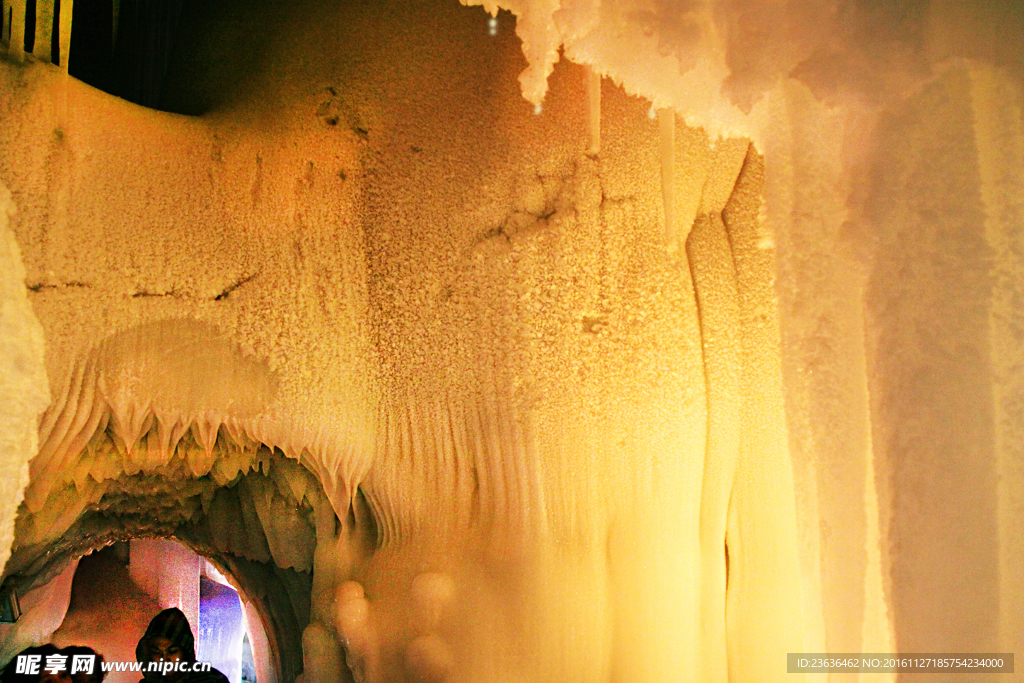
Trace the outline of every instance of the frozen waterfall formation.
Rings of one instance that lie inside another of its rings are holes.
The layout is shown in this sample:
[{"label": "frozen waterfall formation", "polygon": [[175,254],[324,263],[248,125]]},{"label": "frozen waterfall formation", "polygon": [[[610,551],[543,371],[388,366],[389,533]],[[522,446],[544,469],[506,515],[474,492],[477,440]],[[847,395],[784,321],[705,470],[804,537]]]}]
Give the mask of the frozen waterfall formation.
[{"label": "frozen waterfall formation", "polygon": [[1024,7],[1018,1],[484,0],[482,9],[439,0],[351,3],[224,0],[201,16],[184,11],[164,96],[203,110],[193,117],[136,106],[70,78],[72,1],[37,0],[32,53],[25,53],[26,0],[3,0],[4,52],[0,65],[0,539],[6,586],[40,587],[89,550],[129,537],[176,537],[230,574],[266,627],[275,683],[354,681],[788,682],[786,652],[1024,652]]}]

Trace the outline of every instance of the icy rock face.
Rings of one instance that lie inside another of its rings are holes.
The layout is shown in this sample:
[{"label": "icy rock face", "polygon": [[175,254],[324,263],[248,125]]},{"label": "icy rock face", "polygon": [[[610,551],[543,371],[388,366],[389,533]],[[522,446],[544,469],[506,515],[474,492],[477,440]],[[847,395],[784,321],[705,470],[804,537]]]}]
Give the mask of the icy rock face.
[{"label": "icy rock face", "polygon": [[507,23],[449,3],[298,4],[289,22],[255,1],[235,17],[275,59],[230,65],[217,110],[193,119],[138,109],[37,65],[0,64],[0,93],[11,114],[0,134],[0,171],[20,208],[13,228],[23,251],[33,310],[45,328],[52,398],[7,573],[40,582],[86,545],[131,534],[180,536],[220,558],[272,623],[284,681],[368,680],[787,681],[786,651],[1021,651],[1021,426],[1022,141],[1019,4],[678,2],[485,3],[515,12],[522,45],[509,39]]},{"label": "icy rock face", "polygon": [[[546,91],[543,79],[559,52],[652,101],[662,121],[672,112],[714,134],[746,134],[766,157],[764,243],[778,246],[778,292],[790,450],[796,470],[807,602],[821,615],[822,636],[829,651],[925,647],[964,641],[959,634],[972,632],[976,649],[1020,649],[1021,622],[1012,606],[1024,590],[1024,567],[1013,531],[1021,514],[1022,485],[1016,434],[1021,395],[1020,334],[1020,237],[1024,232],[1021,175],[1024,6],[1017,2],[960,3],[937,0],[906,3],[593,0],[568,0],[553,9],[548,2],[463,2],[514,12],[529,67],[520,74],[523,97],[539,105]],[[664,150],[674,147],[667,128],[662,151],[665,214],[679,210]],[[953,518],[949,501],[962,495],[977,502],[971,515]],[[670,239],[691,229],[685,217],[669,228]],[[954,570],[940,557],[969,557]],[[954,495],[967,471],[971,483]]]},{"label": "icy rock face", "polygon": [[2,509],[0,513],[0,564],[7,562],[14,533],[14,513],[21,501],[28,478],[28,463],[38,449],[38,420],[47,402],[48,384],[43,363],[44,336],[43,331],[31,309],[23,285],[25,272],[20,249],[8,223],[15,209],[8,189],[0,182],[0,274],[0,360],[0,498]]}]

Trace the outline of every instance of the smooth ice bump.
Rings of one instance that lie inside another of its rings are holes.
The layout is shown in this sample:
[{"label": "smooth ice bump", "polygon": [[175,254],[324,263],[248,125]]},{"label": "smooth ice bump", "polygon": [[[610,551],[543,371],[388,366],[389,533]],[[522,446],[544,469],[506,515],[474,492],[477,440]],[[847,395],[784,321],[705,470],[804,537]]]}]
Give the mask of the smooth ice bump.
[{"label": "smooth ice bump", "polygon": [[368,622],[369,604],[365,597],[362,585],[354,581],[348,581],[341,584],[337,591],[337,622],[340,633],[347,639],[363,632],[367,628]]},{"label": "smooth ice bump", "polygon": [[445,610],[451,602],[455,593],[455,584],[449,575],[437,573],[425,573],[417,576],[414,580],[410,591],[413,602],[417,610],[420,627],[428,631],[436,629],[440,623]]},{"label": "smooth ice bump", "polygon": [[345,660],[356,681],[366,681],[370,683],[377,683],[378,679],[377,673],[379,656],[377,638],[370,620],[370,607],[361,585],[353,581],[346,581],[339,586],[337,592],[336,625],[345,653]]}]

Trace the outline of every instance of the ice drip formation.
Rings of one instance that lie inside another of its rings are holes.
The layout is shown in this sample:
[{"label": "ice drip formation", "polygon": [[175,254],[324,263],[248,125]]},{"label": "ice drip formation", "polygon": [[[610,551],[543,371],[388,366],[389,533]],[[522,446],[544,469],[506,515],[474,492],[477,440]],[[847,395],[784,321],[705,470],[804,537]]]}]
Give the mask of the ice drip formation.
[{"label": "ice drip formation", "polygon": [[469,8],[450,1],[225,3],[202,26],[179,20],[187,48],[169,68],[165,96],[193,116],[132,105],[67,75],[73,3],[37,0],[33,53],[24,53],[25,0],[4,0],[0,98],[0,542],[5,581],[23,594],[45,585],[83,554],[124,538],[177,538],[228,572],[266,630],[271,683],[346,681],[787,682],[786,652],[1024,652],[1024,6],[1010,1],[507,0]]}]

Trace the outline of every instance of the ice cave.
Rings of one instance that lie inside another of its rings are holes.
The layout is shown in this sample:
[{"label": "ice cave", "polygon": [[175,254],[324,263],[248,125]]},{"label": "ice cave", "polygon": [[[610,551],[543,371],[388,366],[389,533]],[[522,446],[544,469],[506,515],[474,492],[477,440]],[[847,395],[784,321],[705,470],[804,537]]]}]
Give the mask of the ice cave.
[{"label": "ice cave", "polygon": [[[1024,3],[1014,0],[197,0],[1,0],[0,74],[0,598],[17,613],[0,626],[0,665],[24,647],[93,633],[95,649],[130,653],[146,624],[129,599],[195,607],[199,577],[238,592],[258,683],[624,683],[921,680],[913,673],[789,673],[788,653],[1024,653]],[[963,681],[964,672],[928,673],[928,681]]]}]

